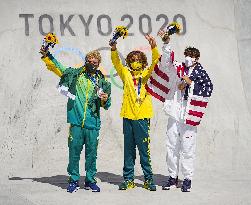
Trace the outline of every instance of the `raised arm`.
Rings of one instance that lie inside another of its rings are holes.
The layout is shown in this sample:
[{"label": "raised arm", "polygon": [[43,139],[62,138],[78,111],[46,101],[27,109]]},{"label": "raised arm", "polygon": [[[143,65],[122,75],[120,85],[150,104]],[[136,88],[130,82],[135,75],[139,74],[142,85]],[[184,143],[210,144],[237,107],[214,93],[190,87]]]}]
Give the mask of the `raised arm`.
[{"label": "raised arm", "polygon": [[122,81],[124,81],[124,74],[127,70],[123,65],[121,61],[116,47],[116,43],[111,43],[110,41],[109,45],[111,46],[111,59],[115,69],[116,69],[116,70]]},{"label": "raised arm", "polygon": [[60,77],[64,74],[62,73],[66,70],[66,66],[65,68],[61,63],[56,60],[49,51],[45,51],[42,46],[42,49],[41,47],[40,52],[42,55],[41,59],[45,62],[47,69],[55,73],[55,74]]},{"label": "raised arm", "polygon": [[158,62],[159,58],[159,54],[156,43],[155,39],[151,36],[147,34],[145,37],[148,41],[151,47],[152,51],[152,61],[151,66],[144,70],[142,74],[142,78],[145,83],[149,78],[150,78],[151,74],[154,69],[155,66]]},{"label": "raised arm", "polygon": [[159,36],[160,36],[163,42],[162,51],[162,53],[160,62],[159,66],[160,64],[161,69],[165,70],[169,70],[174,68],[173,63],[174,58],[173,53],[171,49],[171,47],[169,43],[170,42],[170,38],[163,30],[159,30],[158,35]]}]

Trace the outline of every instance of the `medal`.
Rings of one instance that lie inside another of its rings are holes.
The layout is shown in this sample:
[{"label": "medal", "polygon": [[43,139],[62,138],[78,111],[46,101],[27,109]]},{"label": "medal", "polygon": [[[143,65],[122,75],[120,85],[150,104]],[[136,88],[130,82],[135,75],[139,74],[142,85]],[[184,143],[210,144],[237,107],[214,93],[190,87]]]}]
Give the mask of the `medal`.
[{"label": "medal", "polygon": [[141,104],[142,104],[143,100],[139,97],[137,97],[136,102],[136,103]]},{"label": "medal", "polygon": [[102,96],[100,95],[104,93],[102,87],[101,89],[98,85],[98,75],[96,72],[94,76],[91,76],[88,72],[87,75],[89,79],[93,84],[94,86],[95,91],[96,89],[96,93],[99,98]]},{"label": "medal", "polygon": [[137,95],[136,102],[137,103],[141,105],[143,102],[144,101],[140,98],[141,84],[142,79],[141,75],[138,82],[138,86],[136,83],[136,80],[133,75],[133,78],[135,89]]},{"label": "medal", "polygon": [[101,98],[101,95],[104,94],[103,89],[98,87],[96,88],[98,97]]}]

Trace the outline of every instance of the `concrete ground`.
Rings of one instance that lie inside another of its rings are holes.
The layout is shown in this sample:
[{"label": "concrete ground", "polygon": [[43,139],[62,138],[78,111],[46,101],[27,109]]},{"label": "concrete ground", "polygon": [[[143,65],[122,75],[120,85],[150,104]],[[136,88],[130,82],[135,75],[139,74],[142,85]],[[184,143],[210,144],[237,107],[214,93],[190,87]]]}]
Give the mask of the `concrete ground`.
[{"label": "concrete ground", "polygon": [[[9,181],[1,182],[0,204],[13,205],[25,204],[30,205],[36,204],[37,205],[43,204],[52,205],[58,204],[62,205],[67,204],[114,204],[118,205],[131,204],[171,204],[176,205],[185,204],[189,205],[200,204],[213,204],[218,205],[227,204],[232,205],[251,204],[250,186],[251,180],[245,177],[229,176],[225,175],[223,176],[211,174],[213,175],[208,178],[202,178],[196,177],[193,181],[193,190],[189,193],[182,193],[179,188],[167,191],[162,191],[161,187],[162,181],[166,178],[162,175],[155,175],[156,183],[158,186],[156,192],[151,192],[142,188],[143,183],[141,179],[136,179],[137,187],[126,191],[119,191],[117,186],[122,179],[121,176],[105,172],[99,172],[97,176],[101,191],[100,193],[94,193],[83,189],[83,183],[80,189],[76,192],[71,194],[66,192],[67,182],[66,184],[67,176],[65,175],[60,175],[37,178],[22,178],[14,177],[9,179]],[[80,179],[83,182],[83,178]]]}]

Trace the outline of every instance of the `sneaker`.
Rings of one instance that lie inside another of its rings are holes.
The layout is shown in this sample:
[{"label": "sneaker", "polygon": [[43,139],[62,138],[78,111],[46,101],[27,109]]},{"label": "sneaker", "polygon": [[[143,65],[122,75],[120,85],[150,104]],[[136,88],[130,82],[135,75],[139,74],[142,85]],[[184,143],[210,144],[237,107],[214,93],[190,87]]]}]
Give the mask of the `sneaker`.
[{"label": "sneaker", "polygon": [[75,192],[80,188],[78,182],[79,181],[72,181],[71,183],[70,181],[67,189],[67,192],[71,193]]},{"label": "sneaker", "polygon": [[173,178],[170,176],[169,175],[167,182],[166,183],[162,185],[162,190],[170,190],[172,188],[176,187],[178,183],[178,177],[174,178]]},{"label": "sneaker", "polygon": [[191,190],[191,180],[187,179],[184,179],[181,189],[182,192],[190,192]]},{"label": "sneaker", "polygon": [[98,187],[96,183],[85,182],[84,189],[87,190],[92,190],[92,192],[100,192],[100,188]]},{"label": "sneaker", "polygon": [[131,189],[135,187],[135,184],[133,180],[126,180],[119,185],[119,190],[124,190]]},{"label": "sneaker", "polygon": [[153,181],[153,179],[149,179],[150,180],[146,180],[144,183],[144,188],[151,191],[156,191],[156,186]]}]

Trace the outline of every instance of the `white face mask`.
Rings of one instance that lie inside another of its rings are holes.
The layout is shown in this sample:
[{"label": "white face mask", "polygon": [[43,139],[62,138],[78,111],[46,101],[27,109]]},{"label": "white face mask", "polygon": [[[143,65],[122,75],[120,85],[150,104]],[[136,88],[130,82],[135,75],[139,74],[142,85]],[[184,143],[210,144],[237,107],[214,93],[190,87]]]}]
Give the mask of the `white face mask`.
[{"label": "white face mask", "polygon": [[196,61],[196,59],[194,58],[192,58],[188,56],[186,57],[185,58],[185,63],[186,67],[191,67]]}]

